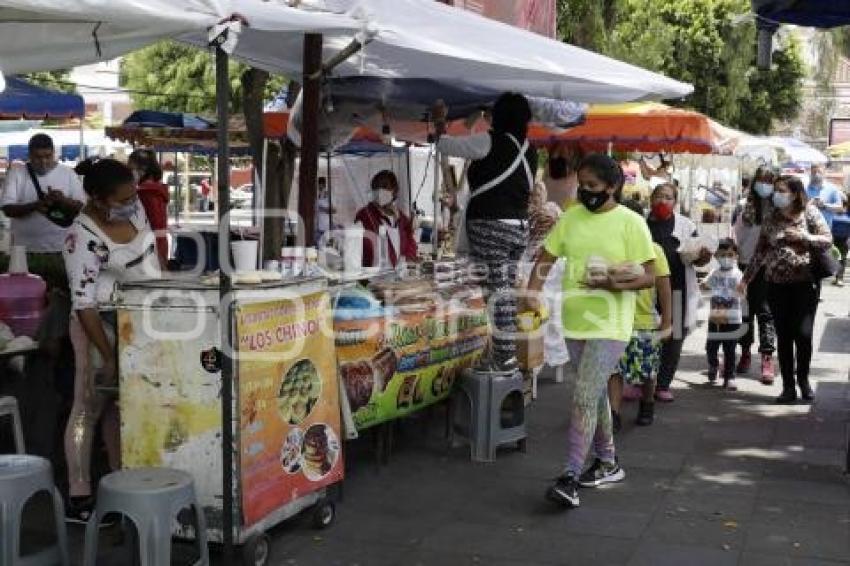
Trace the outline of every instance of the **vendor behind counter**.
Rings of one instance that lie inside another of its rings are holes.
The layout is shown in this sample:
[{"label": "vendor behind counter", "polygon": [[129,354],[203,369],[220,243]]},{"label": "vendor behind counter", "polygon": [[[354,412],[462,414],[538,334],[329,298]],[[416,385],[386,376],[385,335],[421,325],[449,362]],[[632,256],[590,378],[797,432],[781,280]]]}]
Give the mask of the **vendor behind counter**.
[{"label": "vendor behind counter", "polygon": [[411,262],[417,258],[417,244],[414,236],[412,221],[397,206],[399,191],[398,179],[392,171],[384,170],[376,174],[371,182],[374,200],[357,212],[355,220],[363,225],[365,231],[363,246],[363,267],[379,267],[380,234],[382,226],[386,230],[388,260],[394,268],[402,257]]}]

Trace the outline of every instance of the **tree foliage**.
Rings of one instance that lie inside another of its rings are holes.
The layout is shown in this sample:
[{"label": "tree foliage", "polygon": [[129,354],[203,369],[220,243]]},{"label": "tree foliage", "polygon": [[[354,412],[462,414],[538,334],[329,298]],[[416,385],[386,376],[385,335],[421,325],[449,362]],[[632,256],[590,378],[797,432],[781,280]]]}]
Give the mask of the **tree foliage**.
[{"label": "tree foliage", "polygon": [[789,119],[799,111],[802,95],[802,67],[798,44],[791,42],[781,47],[775,55],[773,69],[759,72],[755,66],[756,36],[754,23],[749,19],[735,17],[749,13],[750,0],[607,0],[601,3],[590,0],[560,0],[559,5],[559,32],[564,39],[694,85],[694,93],[676,104],[694,108],[727,124],[755,133],[767,133],[775,119]]},{"label": "tree foliage", "polygon": [[70,81],[70,70],[56,70],[52,71],[48,71],[25,74],[21,78],[33,84],[46,88],[57,91],[69,93],[76,93],[76,85]]},{"label": "tree foliage", "polygon": [[[211,52],[171,41],[162,41],[128,55],[122,62],[121,74],[122,86],[130,91],[131,98],[136,107],[170,111],[214,115],[216,110],[215,81],[215,59]],[[243,111],[243,87],[240,79],[247,66],[232,62],[229,69],[230,103],[231,112],[239,113]],[[266,98],[271,98],[286,83],[282,77],[272,77],[265,86]]]}]

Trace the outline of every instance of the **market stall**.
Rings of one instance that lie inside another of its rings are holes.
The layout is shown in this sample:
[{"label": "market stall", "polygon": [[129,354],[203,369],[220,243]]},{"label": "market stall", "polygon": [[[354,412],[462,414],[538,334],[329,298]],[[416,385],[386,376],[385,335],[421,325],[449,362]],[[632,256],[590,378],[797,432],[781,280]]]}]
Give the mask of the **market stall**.
[{"label": "market stall", "polygon": [[[332,502],[326,498],[326,488],[343,480],[343,470],[338,383],[333,345],[331,303],[325,279],[304,278],[235,287],[229,302],[220,307],[216,277],[129,284],[121,288],[118,313],[122,462],[126,467],[165,466],[189,471],[195,479],[199,500],[205,511],[211,541],[224,541],[222,474],[221,366],[223,351],[234,360],[233,437],[234,540],[246,544],[248,556],[262,542],[266,529],[310,506],[316,506],[315,519],[321,526],[332,520]],[[228,316],[233,333],[222,340],[220,319]]]}]

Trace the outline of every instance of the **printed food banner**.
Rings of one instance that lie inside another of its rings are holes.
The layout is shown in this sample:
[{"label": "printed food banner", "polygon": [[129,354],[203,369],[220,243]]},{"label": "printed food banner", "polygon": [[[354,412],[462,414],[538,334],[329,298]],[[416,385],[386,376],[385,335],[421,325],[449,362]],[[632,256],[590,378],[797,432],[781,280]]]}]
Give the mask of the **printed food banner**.
[{"label": "printed food banner", "polygon": [[236,335],[239,353],[238,370],[241,446],[240,456],[242,508],[246,525],[251,525],[291,501],[343,479],[343,460],[340,432],[339,394],[329,298],[325,291],[289,300],[239,306],[236,315]]},{"label": "printed food banner", "polygon": [[487,314],[482,306],[435,315],[432,311],[399,314],[390,318],[380,317],[352,320],[335,320],[335,327],[339,369],[355,424],[361,430],[406,415],[447,398],[455,382],[464,370],[475,363],[487,344],[489,333]]}]

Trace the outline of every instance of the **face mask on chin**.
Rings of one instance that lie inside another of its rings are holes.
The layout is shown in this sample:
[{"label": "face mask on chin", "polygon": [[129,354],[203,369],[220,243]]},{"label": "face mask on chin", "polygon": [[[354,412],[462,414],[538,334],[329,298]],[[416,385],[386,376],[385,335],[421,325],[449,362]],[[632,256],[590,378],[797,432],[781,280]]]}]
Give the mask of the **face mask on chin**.
[{"label": "face mask on chin", "polygon": [[578,200],[591,212],[595,212],[604,206],[608,201],[611,195],[606,191],[598,192],[592,191],[586,187],[580,186],[578,190]]}]

